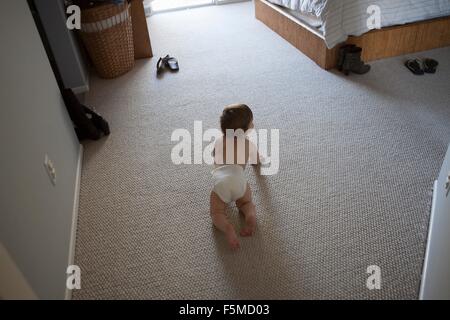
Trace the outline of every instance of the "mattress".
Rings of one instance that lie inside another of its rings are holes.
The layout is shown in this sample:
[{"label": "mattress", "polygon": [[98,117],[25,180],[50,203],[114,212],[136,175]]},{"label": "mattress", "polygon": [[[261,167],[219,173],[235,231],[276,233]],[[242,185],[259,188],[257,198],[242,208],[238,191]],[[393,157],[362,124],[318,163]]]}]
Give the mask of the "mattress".
[{"label": "mattress", "polygon": [[267,0],[270,2],[292,10],[315,16],[322,22],[320,29],[322,33],[326,44],[328,48],[332,48],[338,44],[345,41],[349,35],[359,36],[371,30],[371,26],[367,23],[371,16],[368,12],[369,6],[376,5],[379,9],[381,27],[397,25],[436,18],[446,16],[450,16],[450,0]]}]

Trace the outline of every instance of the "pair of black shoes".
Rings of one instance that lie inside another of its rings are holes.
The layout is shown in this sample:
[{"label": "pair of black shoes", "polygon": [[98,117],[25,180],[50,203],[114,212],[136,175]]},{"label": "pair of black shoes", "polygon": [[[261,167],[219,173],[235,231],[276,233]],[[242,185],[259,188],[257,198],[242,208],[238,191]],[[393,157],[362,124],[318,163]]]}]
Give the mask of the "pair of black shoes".
[{"label": "pair of black shoes", "polygon": [[413,59],[410,59],[405,62],[405,65],[413,74],[418,75],[422,75],[425,73],[435,73],[438,65],[437,61],[433,59],[426,58],[424,59],[417,58]]},{"label": "pair of black shoes", "polygon": [[178,71],[179,69],[179,67],[177,59],[168,55],[164,56],[166,57],[160,57],[157,63],[157,74],[160,75],[166,68],[172,71]]},{"label": "pair of black shoes", "polygon": [[86,139],[97,140],[101,138],[102,136],[111,134],[108,122],[94,110],[80,103],[78,99],[71,89],[63,89],[61,93],[70,117],[74,125],[75,131],[77,136],[80,141]]},{"label": "pair of black shoes", "polygon": [[370,65],[365,64],[361,59],[362,48],[358,47],[353,44],[347,44],[339,48],[338,62],[337,65],[338,70],[342,72],[347,76],[350,72],[358,74],[363,74],[367,73],[370,69]]}]

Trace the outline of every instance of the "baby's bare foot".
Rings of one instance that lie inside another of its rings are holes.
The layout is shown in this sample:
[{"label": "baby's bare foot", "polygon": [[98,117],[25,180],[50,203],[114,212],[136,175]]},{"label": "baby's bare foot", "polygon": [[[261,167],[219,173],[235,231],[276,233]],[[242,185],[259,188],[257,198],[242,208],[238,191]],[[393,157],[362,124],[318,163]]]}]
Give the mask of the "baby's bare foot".
[{"label": "baby's bare foot", "polygon": [[255,209],[253,204],[251,204],[251,205],[244,209],[244,207],[242,211],[245,217],[245,226],[241,229],[240,234],[240,235],[245,237],[248,236],[252,236],[255,230],[256,226],[256,214]]},{"label": "baby's bare foot", "polygon": [[227,229],[226,236],[227,240],[229,245],[231,249],[236,250],[240,248],[240,245],[239,240],[234,229],[235,228],[231,226]]}]

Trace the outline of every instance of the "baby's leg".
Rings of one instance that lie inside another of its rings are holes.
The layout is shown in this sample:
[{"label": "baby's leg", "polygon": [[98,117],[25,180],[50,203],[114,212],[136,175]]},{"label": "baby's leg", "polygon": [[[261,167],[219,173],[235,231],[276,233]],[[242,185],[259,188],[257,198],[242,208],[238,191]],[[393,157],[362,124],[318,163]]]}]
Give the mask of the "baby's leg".
[{"label": "baby's leg", "polygon": [[239,241],[234,228],[232,224],[228,220],[226,214],[226,209],[227,205],[220,199],[216,193],[212,191],[210,198],[210,212],[214,226],[220,230],[225,233],[227,240],[229,244],[232,249],[238,249],[240,245]]},{"label": "baby's leg", "polygon": [[256,211],[255,206],[252,201],[251,189],[247,183],[247,189],[243,197],[237,200],[236,204],[240,212],[244,213],[245,219],[245,227],[241,229],[240,234],[242,236],[251,236],[255,230],[256,224]]}]

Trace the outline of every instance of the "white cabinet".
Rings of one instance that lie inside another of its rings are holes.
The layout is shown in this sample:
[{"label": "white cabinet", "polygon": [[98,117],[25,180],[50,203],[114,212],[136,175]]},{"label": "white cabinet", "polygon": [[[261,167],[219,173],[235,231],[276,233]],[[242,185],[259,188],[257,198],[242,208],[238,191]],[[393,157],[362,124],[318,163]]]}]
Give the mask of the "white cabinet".
[{"label": "white cabinet", "polygon": [[434,189],[432,209],[429,227],[428,239],[420,292],[420,299],[450,299],[450,145],[449,147],[440,174],[434,185]]}]

